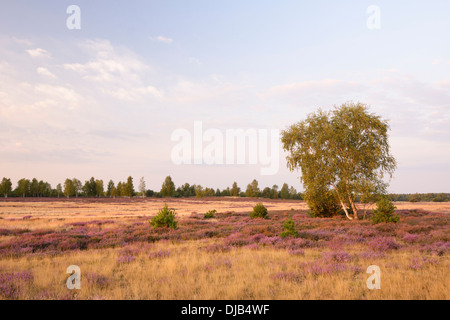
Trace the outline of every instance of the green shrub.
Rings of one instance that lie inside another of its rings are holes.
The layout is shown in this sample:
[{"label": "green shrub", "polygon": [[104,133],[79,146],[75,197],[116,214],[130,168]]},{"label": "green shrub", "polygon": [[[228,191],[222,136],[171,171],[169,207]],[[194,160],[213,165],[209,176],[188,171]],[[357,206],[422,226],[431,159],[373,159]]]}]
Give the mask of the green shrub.
[{"label": "green shrub", "polygon": [[268,213],[267,209],[262,203],[258,203],[258,204],[254,206],[253,210],[254,211],[250,213],[250,218],[267,218]]},{"label": "green shrub", "polygon": [[289,216],[289,218],[284,222],[282,226],[284,230],[280,235],[282,238],[290,236],[297,237],[299,236],[299,234],[295,229],[295,225],[293,221],[291,216]]},{"label": "green shrub", "polygon": [[342,209],[335,195],[331,191],[325,190],[318,190],[309,188],[305,193],[305,200],[307,203],[310,210],[308,214],[312,217],[330,217],[341,213]]},{"label": "green shrub", "polygon": [[213,218],[216,216],[214,215],[217,211],[214,209],[213,210],[209,210],[206,214],[205,212],[204,218],[206,219]]},{"label": "green shrub", "polygon": [[393,204],[391,200],[388,198],[382,198],[381,200],[377,202],[377,207],[374,211],[374,214],[372,218],[372,222],[375,224],[380,223],[387,223],[389,222],[396,223],[400,220],[398,215],[393,215],[394,212],[396,208]]},{"label": "green shrub", "polygon": [[172,228],[173,229],[177,229],[177,222],[175,219],[175,214],[176,216],[175,210],[172,210],[168,208],[167,204],[165,204],[165,206],[161,209],[159,211],[157,215],[150,220],[149,224],[155,228],[164,227]]}]

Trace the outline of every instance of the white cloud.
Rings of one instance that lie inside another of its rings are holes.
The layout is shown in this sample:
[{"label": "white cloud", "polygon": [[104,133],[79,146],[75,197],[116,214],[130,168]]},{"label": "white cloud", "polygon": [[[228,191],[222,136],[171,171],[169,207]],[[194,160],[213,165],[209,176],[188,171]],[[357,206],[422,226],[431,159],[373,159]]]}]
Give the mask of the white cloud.
[{"label": "white cloud", "polygon": [[318,91],[322,90],[325,92],[340,92],[361,88],[362,86],[355,81],[348,81],[333,79],[324,79],[322,80],[317,80],[305,81],[294,83],[280,85],[274,86],[269,89],[269,96],[281,95],[309,91]]},{"label": "white cloud", "polygon": [[55,75],[46,68],[44,67],[38,67],[36,70],[38,74],[55,79],[56,77]]},{"label": "white cloud", "polygon": [[37,58],[46,57],[46,58],[51,57],[50,53],[46,50],[41,48],[38,48],[34,49],[30,49],[25,51],[33,58]]},{"label": "white cloud", "polygon": [[75,90],[61,86],[57,86],[45,84],[37,84],[35,87],[36,92],[40,93],[49,98],[54,99],[49,101],[57,101],[60,103],[60,106],[65,107],[69,109],[73,109],[79,106],[80,102],[82,101],[81,96],[77,94]]},{"label": "white cloud", "polygon": [[162,36],[158,36],[154,37],[149,37],[150,40],[156,41],[168,44],[172,43],[174,40],[171,38],[166,37]]},{"label": "white cloud", "polygon": [[202,64],[199,59],[192,57],[191,56],[188,60],[189,63],[193,64],[202,65]]},{"label": "white cloud", "polygon": [[88,61],[83,63],[77,62],[78,63],[63,64],[63,69],[75,72],[80,75],[83,80],[91,82],[97,89],[97,90],[114,98],[133,102],[142,102],[144,98],[151,96],[155,98],[162,98],[163,93],[153,85],[148,83],[147,79],[152,74],[152,68],[132,52],[124,48],[114,47],[108,40],[89,40],[80,45],[88,57]]},{"label": "white cloud", "polygon": [[16,43],[23,45],[32,46],[33,44],[33,42],[29,41],[30,40],[14,37],[12,37],[12,40]]}]

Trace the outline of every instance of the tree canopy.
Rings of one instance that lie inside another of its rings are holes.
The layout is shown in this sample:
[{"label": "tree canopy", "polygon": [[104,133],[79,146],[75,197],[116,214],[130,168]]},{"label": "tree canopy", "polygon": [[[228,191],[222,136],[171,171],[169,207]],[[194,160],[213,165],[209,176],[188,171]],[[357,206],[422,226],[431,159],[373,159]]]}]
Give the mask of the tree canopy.
[{"label": "tree canopy", "polygon": [[[346,103],[327,112],[320,109],[315,113],[309,114],[306,119],[290,126],[291,127],[281,132],[283,147],[288,152],[287,165],[290,170],[301,169],[301,180],[306,191],[315,190],[333,191],[346,215],[350,220],[357,219],[357,209],[355,205],[355,197],[369,199],[372,194],[385,192],[387,185],[383,179],[386,174],[391,177],[396,167],[396,162],[390,151],[388,140],[388,134],[389,126],[387,121],[374,114],[369,113],[368,106],[361,103]],[[349,208],[353,213],[353,218],[349,214]]]}]

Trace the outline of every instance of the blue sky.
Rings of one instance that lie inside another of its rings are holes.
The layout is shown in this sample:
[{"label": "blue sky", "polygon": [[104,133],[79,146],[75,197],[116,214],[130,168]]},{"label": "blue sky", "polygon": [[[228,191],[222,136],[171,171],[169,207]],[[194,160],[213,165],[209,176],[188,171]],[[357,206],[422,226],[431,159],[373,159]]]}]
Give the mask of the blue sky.
[{"label": "blue sky", "polygon": [[[124,1],[120,3],[104,1],[2,1],[0,7],[0,174],[16,181],[23,177],[44,179],[55,185],[68,177],[125,180],[129,174],[137,180],[144,175],[148,188],[159,189],[165,176],[170,174],[177,185],[187,182],[223,188],[237,181],[242,188],[255,177],[263,187],[286,182],[302,191],[297,172],[291,173],[285,167],[284,154],[280,153],[280,169],[276,175],[261,176],[260,165],[175,165],[171,159],[171,134],[178,128],[193,130],[194,121],[202,121],[204,129],[283,129],[319,108],[327,109],[350,100],[363,102],[371,106],[372,111],[391,121],[390,139],[393,153],[399,164],[390,188],[391,192],[447,192],[450,178],[450,18],[450,1],[222,1]],[[81,8],[81,30],[70,30],[66,27],[67,7],[74,4]],[[365,24],[370,15],[366,11],[371,4],[380,7],[381,29],[369,30]]]}]

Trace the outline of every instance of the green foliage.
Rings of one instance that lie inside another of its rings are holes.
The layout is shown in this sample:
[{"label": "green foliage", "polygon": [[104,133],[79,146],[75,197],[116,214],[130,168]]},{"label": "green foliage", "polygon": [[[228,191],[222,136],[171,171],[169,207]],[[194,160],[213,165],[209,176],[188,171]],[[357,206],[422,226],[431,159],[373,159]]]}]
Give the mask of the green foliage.
[{"label": "green foliage", "polygon": [[275,199],[279,198],[278,197],[278,185],[273,185],[271,191],[271,193],[270,198]]},{"label": "green foliage", "polygon": [[289,216],[289,218],[284,222],[282,226],[284,231],[279,235],[284,238],[289,236],[298,237],[299,235],[297,231],[295,229],[295,225],[293,221],[291,216]]},{"label": "green foliage", "polygon": [[289,187],[287,183],[284,183],[281,189],[280,193],[280,197],[283,199],[289,199],[290,197],[289,191]]},{"label": "green foliage", "polygon": [[159,210],[157,215],[150,220],[149,224],[155,228],[165,227],[175,229],[177,229],[177,222],[175,219],[175,214],[176,216],[175,210],[169,209],[167,205],[166,203],[163,208]]},{"label": "green foliage", "polygon": [[4,195],[4,197],[7,197],[12,191],[12,183],[10,179],[4,177],[1,182],[0,185],[0,195]]},{"label": "green foliage", "polygon": [[420,195],[416,194],[413,194],[408,197],[409,201],[413,203],[418,202],[422,201],[421,200],[421,199]]},{"label": "green foliage", "polygon": [[372,222],[375,224],[380,223],[390,223],[388,222],[397,223],[399,220],[399,216],[393,214],[396,208],[393,204],[391,200],[388,198],[382,198],[381,200],[377,202],[377,207],[374,211],[374,214],[372,218]]},{"label": "green foliage", "polygon": [[167,176],[164,181],[160,192],[163,197],[173,197],[175,193],[175,185],[170,176]]},{"label": "green foliage", "polygon": [[260,194],[260,190],[258,186],[258,182],[255,178],[250,185],[249,183],[245,192],[245,196],[248,197],[258,197]]},{"label": "green foliage", "polygon": [[253,207],[253,211],[250,214],[250,218],[267,218],[268,213],[267,208],[261,203],[259,203]]},{"label": "green foliage", "polygon": [[439,194],[433,198],[432,201],[435,202],[444,202],[448,201],[448,198],[444,195],[446,194]]},{"label": "green foliage", "polygon": [[67,178],[64,183],[64,195],[67,197],[74,196],[76,193],[75,187],[73,181],[73,180]]},{"label": "green foliage", "polygon": [[195,191],[195,196],[198,198],[206,197],[210,197],[215,196],[215,192],[214,189],[207,187],[203,188],[203,187],[199,185],[195,185],[194,189]]},{"label": "green foliage", "polygon": [[325,189],[308,189],[305,193],[305,199],[310,209],[309,215],[312,217],[318,217],[322,218],[325,217],[331,217],[340,213],[342,209],[334,193]]},{"label": "green foliage", "polygon": [[125,196],[132,197],[134,194],[133,178],[130,175],[127,179],[127,183],[125,185]]},{"label": "green foliage", "polygon": [[215,218],[215,213],[217,212],[214,208],[213,210],[209,210],[209,211],[205,213],[204,218],[206,219]]},{"label": "green foliage", "polygon": [[239,196],[240,192],[240,188],[238,187],[237,182],[233,182],[232,189],[231,187],[230,194],[232,196]]},{"label": "green foliage", "polygon": [[[354,203],[354,199],[364,194],[368,198],[367,192],[384,188],[383,178],[387,174],[391,177],[396,167],[396,161],[390,153],[387,133],[389,128],[388,123],[377,116],[368,112],[368,107],[360,103],[346,103],[329,112],[325,112],[319,109],[316,113],[309,115],[306,120],[297,123],[282,132],[282,141],[284,150],[288,151],[287,162],[288,168],[292,171],[301,168],[301,181],[307,192],[314,190],[332,190],[341,201],[342,209],[348,213],[346,206],[356,209]],[[349,219],[358,219],[356,210],[353,217],[348,216]]]}]

